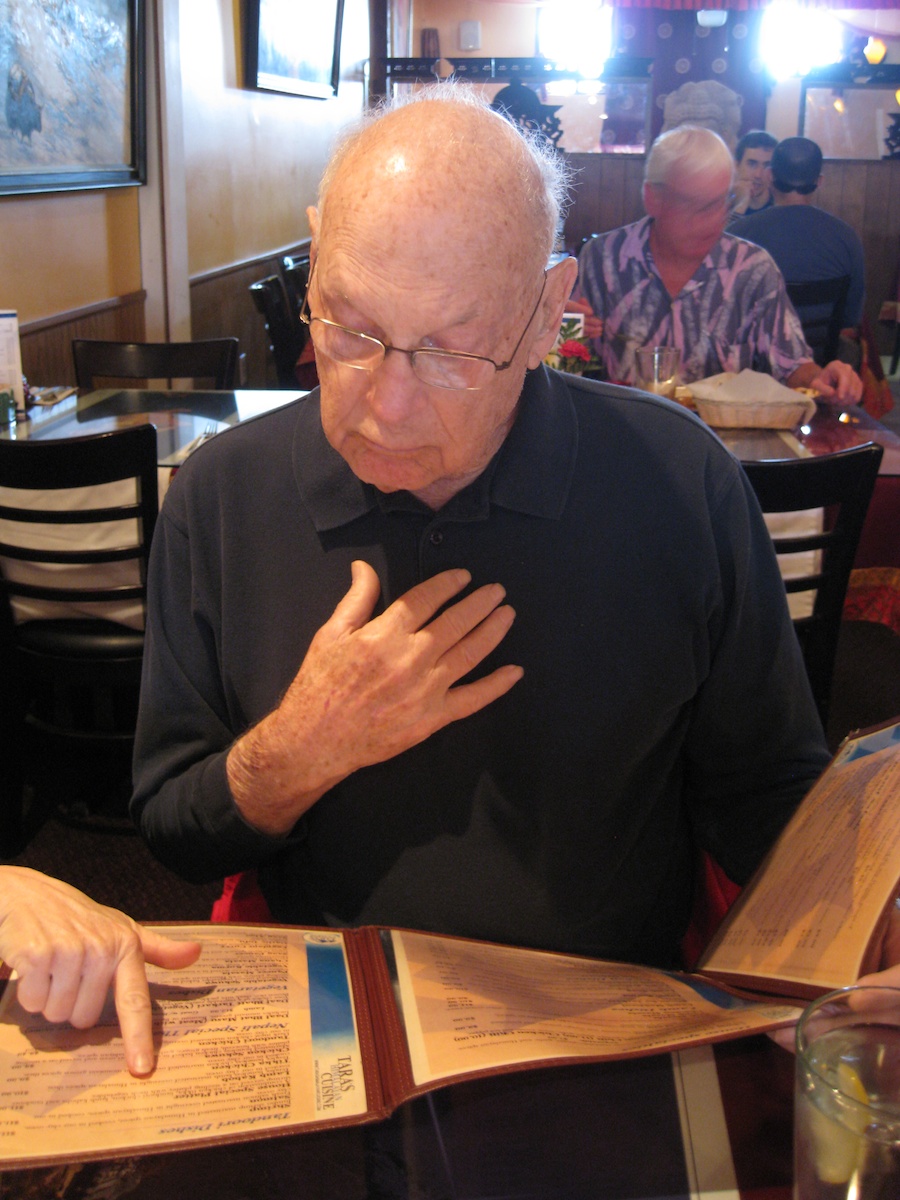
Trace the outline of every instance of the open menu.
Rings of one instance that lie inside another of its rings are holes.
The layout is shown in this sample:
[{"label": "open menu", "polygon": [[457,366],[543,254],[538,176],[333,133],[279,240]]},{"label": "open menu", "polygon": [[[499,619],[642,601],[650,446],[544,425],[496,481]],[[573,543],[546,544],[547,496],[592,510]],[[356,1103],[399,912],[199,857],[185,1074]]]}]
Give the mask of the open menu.
[{"label": "open menu", "polygon": [[378,1120],[412,1097],[451,1082],[529,1066],[645,1055],[776,1027],[796,1017],[795,1007],[742,999],[696,979],[638,967],[395,929],[318,930],[273,926],[188,925],[161,929],[203,942],[203,954],[195,966],[172,974],[150,967],[159,1060],[153,1076],[136,1080],[127,1074],[112,1005],[95,1028],[84,1032],[53,1025],[20,1009],[9,985],[0,1012],[0,1166],[27,1165],[163,1149]]},{"label": "open menu", "polygon": [[812,788],[752,880],[739,897],[698,963],[698,970],[721,981],[762,991],[808,998],[854,983],[860,975],[878,968],[884,927],[897,895],[900,878],[900,723],[891,723],[846,739],[826,771]]},{"label": "open menu", "polygon": [[[20,1009],[12,980],[0,1001],[0,1166],[27,1165],[180,1147],[379,1120],[412,1097],[454,1082],[526,1068],[650,1055],[777,1028],[797,1019],[797,1003],[776,995],[821,992],[852,981],[867,964],[900,878],[900,744],[895,728],[849,743],[814,787],[717,935],[699,973],[692,975],[401,929],[306,929],[266,925],[196,925],[165,927],[170,933],[202,941],[204,951],[194,967],[171,973],[149,967],[159,1064],[151,1077],[140,1080],[128,1076],[111,1001],[97,1026],[84,1032],[53,1025]],[[770,995],[741,994],[712,977],[748,984]]]}]

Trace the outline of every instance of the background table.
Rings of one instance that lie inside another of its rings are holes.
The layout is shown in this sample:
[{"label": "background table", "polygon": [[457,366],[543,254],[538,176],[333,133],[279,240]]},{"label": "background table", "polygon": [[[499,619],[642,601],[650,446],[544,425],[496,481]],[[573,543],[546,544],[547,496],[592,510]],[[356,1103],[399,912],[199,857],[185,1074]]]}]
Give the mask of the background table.
[{"label": "background table", "polygon": [[146,389],[102,389],[79,396],[72,396],[52,407],[36,407],[30,410],[26,419],[0,430],[0,436],[9,440],[64,438],[89,435],[149,422],[157,428],[158,460],[160,467],[176,467],[183,461],[186,451],[197,439],[287,404],[307,394],[301,390],[165,391]]}]

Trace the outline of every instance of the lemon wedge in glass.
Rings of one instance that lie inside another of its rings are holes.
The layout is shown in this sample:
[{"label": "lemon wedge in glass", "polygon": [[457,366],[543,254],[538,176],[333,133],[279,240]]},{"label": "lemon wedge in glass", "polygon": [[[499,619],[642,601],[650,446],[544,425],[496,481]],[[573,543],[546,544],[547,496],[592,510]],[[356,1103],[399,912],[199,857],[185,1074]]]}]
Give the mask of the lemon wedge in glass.
[{"label": "lemon wedge in glass", "polygon": [[[862,1135],[868,1123],[868,1115],[863,1107],[842,1104],[838,1097],[839,1111],[836,1120],[820,1111],[813,1102],[809,1104],[809,1126],[816,1172],[823,1183],[845,1184],[861,1164],[866,1150]],[[869,1096],[855,1068],[842,1060],[837,1067],[837,1087],[841,1094],[862,1106],[869,1104]]]}]

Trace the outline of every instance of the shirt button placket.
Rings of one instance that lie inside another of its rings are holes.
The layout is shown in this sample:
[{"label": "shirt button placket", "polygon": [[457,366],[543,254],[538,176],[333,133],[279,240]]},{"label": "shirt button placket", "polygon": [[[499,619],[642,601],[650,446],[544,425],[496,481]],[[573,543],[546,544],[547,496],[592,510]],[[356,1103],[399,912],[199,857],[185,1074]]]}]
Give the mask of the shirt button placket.
[{"label": "shirt button placket", "polygon": [[419,565],[421,578],[425,579],[437,573],[443,569],[445,555],[441,553],[445,538],[445,533],[439,528],[433,527],[424,532],[419,543]]}]

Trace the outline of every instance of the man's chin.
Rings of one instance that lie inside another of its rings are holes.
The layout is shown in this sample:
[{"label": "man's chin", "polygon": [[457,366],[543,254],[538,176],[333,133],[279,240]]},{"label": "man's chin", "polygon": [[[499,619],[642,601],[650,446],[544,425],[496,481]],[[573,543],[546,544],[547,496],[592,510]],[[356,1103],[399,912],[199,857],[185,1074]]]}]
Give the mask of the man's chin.
[{"label": "man's chin", "polygon": [[403,490],[415,492],[425,489],[435,482],[436,474],[415,460],[406,458],[401,455],[381,454],[369,452],[345,454],[345,459],[353,472],[359,479],[374,486],[381,492],[390,493]]}]

